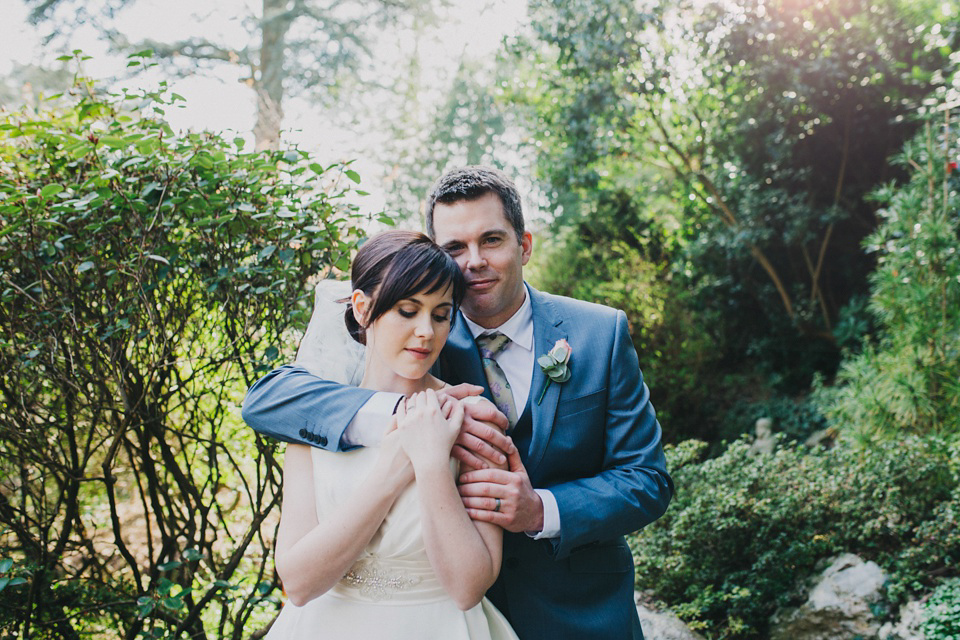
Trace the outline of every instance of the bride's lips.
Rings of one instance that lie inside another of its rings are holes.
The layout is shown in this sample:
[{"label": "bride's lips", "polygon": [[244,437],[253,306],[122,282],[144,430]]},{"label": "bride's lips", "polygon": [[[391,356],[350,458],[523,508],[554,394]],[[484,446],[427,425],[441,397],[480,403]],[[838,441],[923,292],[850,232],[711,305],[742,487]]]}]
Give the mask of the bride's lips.
[{"label": "bride's lips", "polygon": [[413,348],[404,349],[411,354],[414,358],[419,359],[423,359],[427,358],[430,354],[431,350],[427,349]]}]

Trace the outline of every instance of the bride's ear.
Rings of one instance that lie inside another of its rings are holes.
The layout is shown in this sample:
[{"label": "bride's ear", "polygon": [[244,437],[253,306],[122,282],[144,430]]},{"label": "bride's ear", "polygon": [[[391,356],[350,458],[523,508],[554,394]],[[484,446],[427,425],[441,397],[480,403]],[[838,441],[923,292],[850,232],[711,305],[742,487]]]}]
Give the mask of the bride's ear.
[{"label": "bride's ear", "polygon": [[351,305],[354,317],[360,327],[365,327],[365,321],[371,300],[362,290],[356,288],[351,295]]}]

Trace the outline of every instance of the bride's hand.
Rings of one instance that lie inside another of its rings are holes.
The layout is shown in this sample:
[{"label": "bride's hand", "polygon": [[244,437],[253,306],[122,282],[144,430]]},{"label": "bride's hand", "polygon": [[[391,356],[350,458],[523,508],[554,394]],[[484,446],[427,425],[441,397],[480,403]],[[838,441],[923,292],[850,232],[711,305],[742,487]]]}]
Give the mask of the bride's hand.
[{"label": "bride's hand", "polygon": [[383,471],[388,482],[396,481],[395,487],[399,489],[407,486],[414,478],[414,472],[411,460],[402,446],[400,433],[397,429],[397,421],[394,419],[385,434],[381,442],[379,460],[376,468]]},{"label": "bride's hand", "polygon": [[448,464],[451,450],[459,432],[464,413],[462,404],[454,398],[445,398],[442,403],[433,390],[418,393],[399,405],[396,416],[402,446],[412,461],[415,468],[420,465],[433,463]]}]

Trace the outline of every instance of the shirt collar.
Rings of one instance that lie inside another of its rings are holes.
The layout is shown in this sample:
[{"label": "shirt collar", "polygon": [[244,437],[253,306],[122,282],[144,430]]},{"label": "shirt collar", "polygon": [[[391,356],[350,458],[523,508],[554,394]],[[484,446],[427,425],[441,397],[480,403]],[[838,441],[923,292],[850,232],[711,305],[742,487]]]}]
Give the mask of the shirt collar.
[{"label": "shirt collar", "polygon": [[524,283],[525,298],[519,309],[503,324],[493,329],[487,329],[475,323],[464,315],[468,328],[475,339],[482,334],[497,331],[504,334],[514,343],[529,351],[533,350],[533,319],[531,297],[526,283]]}]

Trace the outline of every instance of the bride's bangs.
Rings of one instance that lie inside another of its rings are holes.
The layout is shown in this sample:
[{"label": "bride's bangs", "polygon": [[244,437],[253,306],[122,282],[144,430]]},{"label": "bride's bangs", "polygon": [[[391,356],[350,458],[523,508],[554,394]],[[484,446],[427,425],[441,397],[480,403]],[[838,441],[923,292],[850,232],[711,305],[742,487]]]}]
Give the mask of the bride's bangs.
[{"label": "bride's bangs", "polygon": [[397,250],[392,257],[380,283],[377,287],[368,321],[372,322],[395,306],[399,301],[410,298],[419,293],[431,294],[452,286],[453,317],[454,319],[466,292],[466,283],[455,260],[425,236],[418,234],[419,237]]}]

